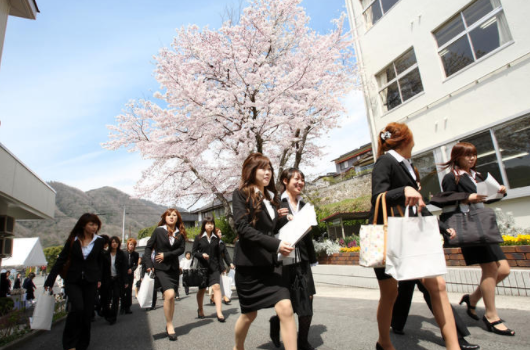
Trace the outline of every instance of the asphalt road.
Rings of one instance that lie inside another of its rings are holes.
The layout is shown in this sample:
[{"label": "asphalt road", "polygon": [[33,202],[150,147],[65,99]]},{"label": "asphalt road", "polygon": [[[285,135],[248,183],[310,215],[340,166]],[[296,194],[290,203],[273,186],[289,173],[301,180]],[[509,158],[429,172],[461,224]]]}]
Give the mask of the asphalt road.
[{"label": "asphalt road", "polygon": [[[227,320],[225,324],[217,322],[214,306],[204,305],[206,319],[197,319],[197,307],[194,288],[192,293],[176,302],[174,325],[178,340],[171,343],[165,335],[162,300],[159,300],[157,309],[153,311],[141,310],[133,300],[133,315],[120,315],[116,324],[111,326],[103,319],[98,317],[92,324],[92,335],[90,349],[157,349],[187,349],[191,350],[222,349],[232,350],[234,343],[234,326],[240,311],[236,297],[229,306],[223,305],[223,311]],[[318,350],[374,349],[377,336],[377,325],[375,315],[377,305],[378,291],[374,290],[335,287],[327,285],[317,285],[317,295],[314,302],[315,313],[310,334],[310,341]],[[469,327],[471,335],[467,338],[469,342],[480,344],[482,349],[503,350],[530,350],[530,331],[529,323],[530,298],[520,297],[499,297],[498,301],[500,314],[517,333],[515,337],[500,336],[487,332],[482,322],[473,320],[466,315],[464,307],[455,306]],[[391,334],[396,349],[418,350],[422,349],[435,350],[445,349],[433,317],[421,297],[421,293],[416,293],[404,336]],[[269,318],[274,314],[271,308],[259,312],[256,320],[251,327],[246,343],[246,349],[276,349],[269,338]],[[54,326],[51,331],[42,333],[16,346],[16,350],[60,349],[64,320]],[[450,299],[456,305],[457,295],[450,295]],[[479,305],[477,310],[480,316],[485,310]]]}]

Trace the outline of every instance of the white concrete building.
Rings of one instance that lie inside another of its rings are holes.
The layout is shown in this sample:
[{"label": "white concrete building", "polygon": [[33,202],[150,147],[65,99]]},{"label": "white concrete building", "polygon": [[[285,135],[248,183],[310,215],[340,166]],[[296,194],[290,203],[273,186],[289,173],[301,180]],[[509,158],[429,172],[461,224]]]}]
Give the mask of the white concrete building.
[{"label": "white concrete building", "polygon": [[[11,255],[14,226],[16,220],[53,219],[55,206],[55,191],[35,174],[4,146],[0,142],[0,260]],[[31,19],[36,19],[38,9],[34,0],[0,0],[0,63],[7,24],[9,16],[14,16]]]},{"label": "white concrete building", "polygon": [[519,226],[530,228],[530,35],[530,0],[346,0],[350,23],[355,36],[357,57],[362,70],[367,114],[374,149],[377,148],[376,136],[389,122],[406,122],[413,132],[416,140],[412,158],[422,177],[422,192],[425,198],[439,192],[443,173],[432,173],[436,165],[447,161],[453,145],[460,140],[474,143],[478,151],[478,169],[482,174],[489,173],[508,188],[508,196],[496,205],[506,212],[512,212]]}]

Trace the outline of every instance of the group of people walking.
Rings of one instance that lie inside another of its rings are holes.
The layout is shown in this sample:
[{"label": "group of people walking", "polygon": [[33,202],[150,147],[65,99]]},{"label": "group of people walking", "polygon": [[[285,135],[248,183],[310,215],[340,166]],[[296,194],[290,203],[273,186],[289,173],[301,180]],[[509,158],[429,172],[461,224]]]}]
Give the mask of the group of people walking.
[{"label": "group of people walking", "polygon": [[[203,306],[206,286],[212,291],[217,321],[225,323],[221,302],[230,303],[221,297],[221,273],[235,267],[235,281],[241,312],[235,326],[235,350],[243,350],[250,327],[261,309],[274,308],[275,316],[270,318],[270,337],[275,346],[280,347],[281,338],[286,350],[312,350],[309,334],[313,313],[312,299],[316,293],[311,268],[317,261],[311,234],[306,235],[295,247],[279,238],[279,230],[297,215],[305,204],[301,196],[305,183],[304,173],[294,167],[280,173],[280,194],[276,188],[273,166],[267,157],[259,153],[251,153],[243,163],[240,184],[233,194],[233,218],[238,237],[232,262],[212,217],[203,219],[200,233],[194,240],[192,252],[186,252],[186,266],[180,266],[179,257],[184,253],[187,234],[180,212],[172,208],[165,211],[147,244],[141,259],[135,251],[136,240],[128,240],[127,253],[121,252],[119,237],[110,238],[108,251],[104,249],[105,241],[97,234],[102,224],[96,214],[84,214],[75,225],[45,283],[47,290],[52,287],[58,274],[64,273],[66,293],[71,304],[63,336],[63,349],[87,349],[90,339],[90,321],[96,294],[103,280],[108,286],[99,292],[111,307],[106,313],[107,321],[115,322],[120,295],[124,314],[130,313],[134,272],[140,261],[146,272],[154,272],[164,297],[164,332],[170,340],[177,340],[173,323],[175,304],[182,267],[188,268],[194,258],[205,275],[205,282],[197,292],[197,318],[205,318]],[[376,313],[379,334],[376,350],[395,350],[389,334],[391,329],[397,334],[403,334],[415,285],[419,287],[440,328],[447,349],[479,349],[478,345],[470,344],[463,338],[470,333],[449,302],[444,278],[440,276],[399,282],[386,274],[384,268],[374,268],[380,289],[379,305]],[[391,123],[379,135],[379,155],[372,174],[372,207],[379,193],[386,193],[388,209],[409,207],[410,215],[433,215],[427,210],[420,191],[419,174],[410,161],[414,142],[412,132],[405,124]],[[452,211],[484,206],[485,197],[477,194],[476,184],[483,179],[476,170],[477,150],[472,144],[458,143],[453,149],[450,160],[442,166],[450,170],[443,180],[443,191],[452,193],[439,205],[444,207],[439,230],[449,240],[456,236],[456,230],[443,223]],[[486,305],[486,312],[482,319],[489,331],[503,335],[515,335],[500,318],[495,307],[495,286],[509,274],[509,267],[498,245],[462,248],[467,264],[480,264],[483,277],[476,292],[463,296],[461,303],[466,303],[468,316],[476,320],[480,319],[474,310],[481,297]],[[310,310],[298,314],[298,332],[294,317],[292,288],[294,279],[301,276],[307,286],[304,292],[310,301]],[[297,259],[279,257],[287,257],[294,252]],[[506,189],[502,186],[499,192],[505,195]]]},{"label": "group of people walking", "polygon": [[[399,282],[385,273],[385,268],[375,268],[380,290],[380,298],[377,313],[379,336],[376,345],[376,350],[394,350],[390,335],[390,329],[397,334],[404,334],[404,328],[409,311],[414,287],[418,286],[434,316],[442,334],[447,349],[479,349],[480,345],[470,344],[463,338],[470,334],[464,323],[454,311],[448,299],[445,281],[442,276]],[[417,216],[420,211],[423,216],[432,215],[427,209],[420,191],[421,186],[418,170],[411,164],[411,155],[414,144],[412,132],[404,123],[390,123],[379,133],[378,144],[378,158],[372,173],[372,220],[374,215],[377,195],[386,192],[387,212],[396,207],[403,209],[409,205],[410,216]],[[486,201],[486,196],[477,194],[477,184],[485,179],[476,171],[477,161],[477,151],[474,145],[466,142],[459,142],[453,147],[450,159],[439,168],[450,170],[444,177],[442,183],[443,195],[438,196],[439,200],[430,202],[443,208],[443,213],[440,218],[440,231],[448,240],[455,239],[456,233],[455,228],[447,226],[448,219],[456,212],[469,212],[470,209],[483,208]],[[476,320],[480,320],[475,311],[477,302],[483,297],[486,310],[483,320],[488,331],[502,335],[514,336],[515,332],[507,328],[499,316],[495,307],[495,286],[509,275],[509,268],[504,255],[498,244],[489,244],[466,247],[462,247],[462,253],[467,265],[479,264],[482,270],[481,284],[472,294],[463,296],[460,304],[466,303],[468,316]],[[499,193],[506,196],[506,188],[500,185]],[[383,218],[376,218],[381,224]]]}]

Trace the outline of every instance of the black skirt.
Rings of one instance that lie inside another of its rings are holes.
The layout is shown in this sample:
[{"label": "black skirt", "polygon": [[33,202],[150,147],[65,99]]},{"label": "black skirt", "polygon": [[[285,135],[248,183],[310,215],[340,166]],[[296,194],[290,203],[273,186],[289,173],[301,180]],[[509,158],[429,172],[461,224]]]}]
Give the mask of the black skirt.
[{"label": "black skirt", "polygon": [[501,248],[498,244],[493,244],[491,245],[478,246],[470,247],[462,247],[461,250],[467,266],[471,265],[485,263],[496,262],[502,260],[507,260]]},{"label": "black skirt", "polygon": [[210,270],[208,276],[208,287],[210,287],[216,284],[220,284],[220,272],[216,270],[212,271],[213,270]]},{"label": "black skirt", "polygon": [[290,299],[289,289],[284,286],[284,282],[281,275],[282,267],[266,266],[262,267],[244,266],[236,266],[235,282],[242,314],[257,311],[261,309],[274,307],[277,302],[286,299]]},{"label": "black skirt", "polygon": [[164,292],[169,289],[174,289],[175,292],[177,292],[179,283],[179,270],[170,269],[166,271],[162,270],[155,270],[156,277],[157,278],[163,293]]},{"label": "black skirt", "polygon": [[316,295],[316,290],[310,264],[308,261],[301,261],[300,263],[292,264],[283,266],[283,270],[282,274],[284,279],[284,282],[287,287],[290,287],[293,283],[296,276],[297,269],[300,268],[303,276],[305,278],[308,289],[308,295]]}]

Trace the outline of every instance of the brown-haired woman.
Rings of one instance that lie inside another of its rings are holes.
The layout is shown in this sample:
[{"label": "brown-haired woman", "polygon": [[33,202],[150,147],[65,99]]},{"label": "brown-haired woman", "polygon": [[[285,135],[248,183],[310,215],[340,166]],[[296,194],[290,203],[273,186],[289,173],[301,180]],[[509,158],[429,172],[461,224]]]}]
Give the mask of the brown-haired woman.
[{"label": "brown-haired woman", "polygon": [[192,251],[192,255],[198,260],[201,267],[208,271],[208,281],[207,286],[197,291],[197,300],[198,308],[197,312],[199,318],[204,318],[203,305],[204,295],[207,287],[213,288],[214,301],[216,306],[217,318],[219,322],[226,322],[222,313],[222,309],[220,283],[220,275],[222,270],[220,246],[220,241],[216,234],[215,222],[212,217],[204,217],[199,235],[195,238]]},{"label": "brown-haired woman", "polygon": [[157,227],[148,241],[145,250],[144,257],[150,257],[153,250],[155,251],[155,257],[154,262],[148,258],[144,259],[148,272],[154,269],[156,275],[160,283],[164,297],[164,313],[166,321],[164,329],[170,340],[177,340],[172,321],[173,320],[176,290],[178,289],[179,275],[179,257],[185,250],[186,233],[182,218],[177,209],[171,208],[163,213]]},{"label": "brown-haired woman", "polygon": [[[513,336],[515,332],[507,328],[500,319],[495,304],[495,286],[510,274],[510,267],[503,252],[498,244],[487,245],[472,247],[462,247],[461,250],[467,265],[479,264],[482,271],[481,281],[477,289],[471,294],[467,294],[462,297],[460,304],[466,302],[468,315],[475,320],[480,320],[474,310],[479,300],[483,297],[486,310],[483,320],[488,330],[497,334]],[[467,212],[473,208],[484,208],[484,202],[491,203],[501,199],[486,201],[486,196],[477,194],[477,184],[483,181],[482,176],[476,171],[477,159],[477,150],[473,144],[465,142],[458,142],[451,151],[451,159],[443,165],[441,169],[450,169],[449,173],[444,176],[442,183],[443,192],[447,195],[446,200],[443,204],[443,213],[440,220],[445,221],[456,211]],[[506,195],[506,187],[500,186],[499,193]]]},{"label": "brown-haired woman", "polygon": [[82,215],[70,233],[65,244],[44,284],[45,290],[50,291],[53,287],[58,274],[66,267],[66,274],[64,278],[65,290],[71,306],[65,324],[62,341],[64,349],[87,349],[90,341],[91,319],[96,292],[101,284],[104,240],[100,238],[97,234],[101,227],[101,222],[97,215],[87,213]]},{"label": "brown-haired woman", "polygon": [[[413,168],[409,160],[414,146],[413,135],[407,125],[399,123],[390,123],[379,133],[378,142],[378,158],[372,173],[372,206],[371,215],[373,220],[375,202],[378,195],[385,192],[388,209],[397,206],[417,206],[424,216],[432,215],[426,208],[421,195],[418,190],[418,186]],[[422,278],[422,283],[429,292],[435,317],[446,343],[446,348],[452,350],[461,350],[458,342],[454,318],[448,297],[444,277]],[[392,311],[398,292],[397,281],[385,273],[385,268],[374,268],[380,288],[380,298],[377,313],[379,336],[376,346],[376,350],[394,350],[390,337],[390,330],[392,315]],[[417,215],[415,211],[411,209],[410,215]]]},{"label": "brown-haired woman", "polygon": [[136,239],[130,237],[127,241],[127,250],[123,253],[125,253],[126,262],[127,266],[126,278],[127,286],[124,291],[121,301],[121,313],[128,314],[132,314],[131,308],[132,302],[132,291],[135,273],[135,272],[138,267],[139,258],[139,254],[135,250],[137,243]]},{"label": "brown-haired woman", "polygon": [[235,350],[243,350],[246,337],[250,326],[257,316],[257,310],[274,307],[280,321],[282,336],[286,350],[293,350],[297,349],[296,336],[296,327],[288,289],[282,284],[281,267],[277,267],[277,254],[288,255],[294,248],[287,243],[274,237],[277,230],[279,205],[274,180],[274,173],[272,165],[269,159],[260,153],[251,153],[243,163],[241,183],[238,189],[233,192],[233,208],[235,225],[239,240],[235,247],[234,260],[236,267],[235,281],[241,309],[241,314],[235,325]]}]

